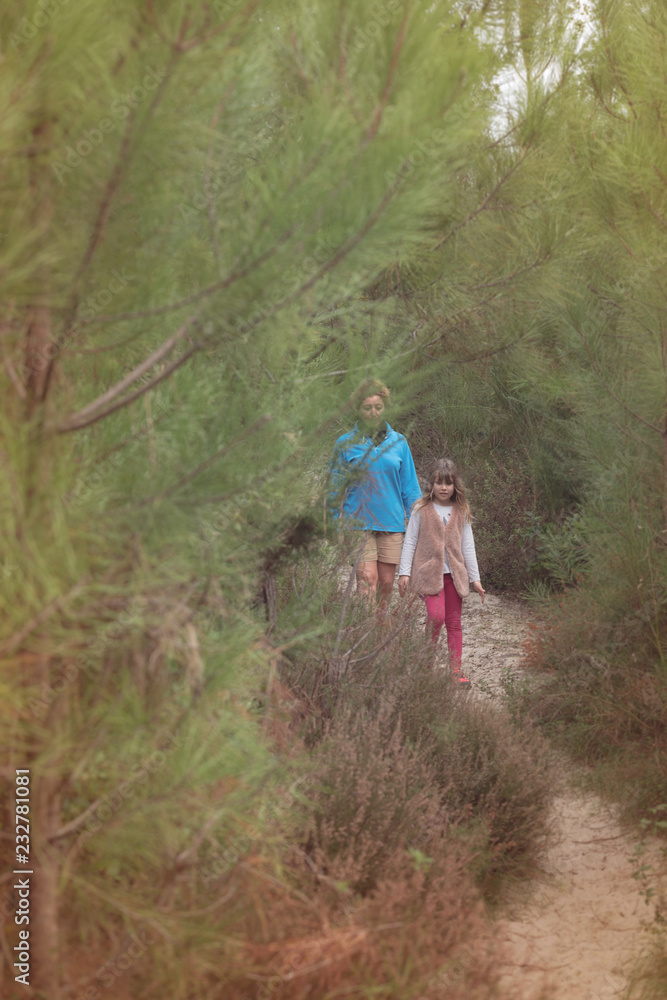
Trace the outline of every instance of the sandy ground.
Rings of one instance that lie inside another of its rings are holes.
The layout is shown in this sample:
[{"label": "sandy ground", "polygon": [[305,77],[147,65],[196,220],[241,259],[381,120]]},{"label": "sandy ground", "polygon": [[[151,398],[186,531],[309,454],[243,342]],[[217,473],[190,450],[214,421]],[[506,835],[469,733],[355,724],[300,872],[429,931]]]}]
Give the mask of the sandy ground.
[{"label": "sandy ground", "polygon": [[622,997],[628,985],[628,978],[643,948],[649,945],[652,909],[641,895],[638,883],[631,875],[638,862],[632,857],[637,842],[622,833],[613,811],[591,795],[582,795],[566,789],[555,800],[553,809],[554,839],[544,858],[542,873],[529,900],[517,905],[502,924],[509,955],[502,982],[516,1000],[545,996],[565,1000],[610,1000]]},{"label": "sandy ground", "polygon": [[[639,881],[632,876],[639,863],[633,856],[639,840],[637,835],[623,833],[614,810],[593,795],[576,789],[566,766],[554,765],[557,790],[551,817],[552,834],[539,873],[525,895],[511,906],[500,926],[507,948],[507,964],[503,968],[503,992],[515,1000],[535,1000],[546,997],[561,1000],[618,1000],[625,995],[629,974],[641,951],[650,943],[653,908],[641,894]],[[488,595],[483,607],[475,594],[463,602],[464,649],[463,668],[473,685],[470,693],[485,698],[502,698],[502,677],[509,670],[516,680],[531,680],[520,668],[521,644],[528,632],[531,611],[518,603]],[[652,879],[665,863],[658,846],[652,843],[641,861],[653,865]]]},{"label": "sandy ground", "polygon": [[520,679],[526,675],[519,667],[522,651],[522,642],[529,635],[530,610],[523,604],[487,594],[483,606],[478,594],[472,594],[463,601],[462,621],[464,646],[463,655],[463,670],[472,682],[476,692],[492,696],[502,695],[502,679]]}]

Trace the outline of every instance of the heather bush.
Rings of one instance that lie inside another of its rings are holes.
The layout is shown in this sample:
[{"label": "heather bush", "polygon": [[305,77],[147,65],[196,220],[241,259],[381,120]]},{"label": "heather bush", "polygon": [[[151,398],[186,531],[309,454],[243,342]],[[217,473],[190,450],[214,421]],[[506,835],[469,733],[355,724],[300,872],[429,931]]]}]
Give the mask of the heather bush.
[{"label": "heather bush", "polygon": [[426,858],[430,855],[432,841],[447,823],[446,809],[439,795],[435,776],[416,748],[410,747],[401,731],[400,720],[387,732],[393,706],[389,697],[376,714],[346,706],[335,719],[326,738],[316,751],[317,767],[314,790],[315,808],[309,833],[309,846],[324,868],[334,877],[347,883],[357,892],[366,893],[385,877],[388,862],[398,850],[418,852]]},{"label": "heather bush", "polygon": [[[430,857],[434,852],[433,842],[444,829],[448,838],[463,843],[475,861],[471,870],[484,890],[494,894],[503,878],[528,871],[543,843],[545,818],[550,797],[549,776],[545,752],[536,736],[519,736],[496,710],[468,699],[444,677],[435,677],[427,687],[413,687],[412,720],[404,722],[402,695],[394,691],[382,700],[377,714],[347,710],[336,718],[325,741],[318,747],[314,794],[315,808],[308,844],[328,872],[363,893],[378,885],[389,857],[399,847]],[[418,699],[428,695],[428,708],[422,713]],[[433,704],[442,711],[434,721]]]},{"label": "heather bush", "polygon": [[280,662],[281,679],[312,708],[306,726],[306,738],[313,743],[322,737],[326,725],[342,703],[377,709],[378,701],[386,692],[388,678],[403,677],[415,679],[418,666],[425,669],[430,659],[430,648],[415,613],[417,598],[411,598],[404,604],[396,601],[385,614],[377,614],[374,604],[358,599],[353,568],[352,543],[347,547],[322,546],[299,565],[282,571],[277,588],[282,617],[272,637],[287,646]]},{"label": "heather bush", "polygon": [[254,907],[235,911],[235,927],[244,945],[230,958],[227,977],[205,996],[227,1000],[309,1000],[353,993],[391,1000],[489,1000],[499,997],[498,980],[502,960],[494,932],[465,869],[465,853],[449,844],[448,852],[440,852],[437,861],[396,851],[388,859],[386,877],[368,897],[355,897],[312,864],[301,876],[293,868],[290,883],[266,879],[257,871],[252,884]]},{"label": "heather bush", "polygon": [[596,592],[588,588],[585,581],[542,604],[546,625],[534,631],[525,645],[524,665],[539,671],[537,684],[523,686],[513,694],[514,710],[522,719],[533,719],[572,756],[596,767],[590,776],[601,792],[617,796],[628,818],[641,818],[651,808],[667,799],[667,767],[665,763],[667,720],[667,673],[660,643],[665,624],[665,603],[661,586],[647,580],[638,588],[631,575],[621,574],[614,581],[608,577]]},{"label": "heather bush", "polygon": [[547,755],[541,738],[529,727],[518,733],[506,716],[455,687],[446,671],[428,669],[430,648],[416,614],[415,601],[397,602],[384,614],[377,614],[369,604],[346,593],[343,573],[337,592],[324,583],[318,595],[335,627],[291,649],[281,666],[281,679],[310,709],[302,713],[301,728],[311,749],[314,764],[309,793],[313,809],[304,820],[303,842],[332,877],[348,882],[358,892],[367,893],[383,879],[387,860],[398,849],[418,851],[430,857],[432,831],[446,829],[448,838],[465,843],[470,855],[475,855],[475,874],[482,887],[494,892],[499,879],[528,870],[542,842],[544,821],[550,796]]},{"label": "heather bush", "polygon": [[468,818],[468,823],[482,822],[485,833],[485,852],[479,860],[479,878],[489,891],[493,893],[504,877],[529,872],[544,841],[546,815],[551,795],[551,782],[546,750],[535,732],[519,732],[513,729],[506,718],[489,705],[465,701],[452,719],[435,732],[431,747],[448,806],[453,814]]}]

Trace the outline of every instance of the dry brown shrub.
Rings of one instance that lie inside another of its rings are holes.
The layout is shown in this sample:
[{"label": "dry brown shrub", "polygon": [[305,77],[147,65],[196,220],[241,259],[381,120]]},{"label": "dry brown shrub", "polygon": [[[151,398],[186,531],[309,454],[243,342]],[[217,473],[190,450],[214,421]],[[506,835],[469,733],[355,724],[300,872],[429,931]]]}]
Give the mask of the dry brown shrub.
[{"label": "dry brown shrub", "polygon": [[[383,967],[393,983],[402,984],[396,996],[416,995],[421,1000],[481,1000],[496,995],[499,961],[499,950],[483,905],[469,878],[470,859],[465,850],[458,846],[442,832],[439,845],[432,843],[433,864],[427,868],[414,866],[414,862],[404,856],[394,858],[393,872],[366,901],[363,913],[374,923],[382,920],[386,926],[393,921],[400,925],[400,933],[381,941]],[[405,980],[408,969],[415,979]]]},{"label": "dry brown shrub", "polygon": [[371,995],[392,1000],[489,1000],[496,996],[498,960],[494,934],[479,893],[470,876],[472,838],[454,837],[437,779],[417,748],[407,742],[391,697],[384,698],[375,716],[349,705],[342,710],[311,757],[319,770],[308,794],[314,814],[307,818],[310,841],[307,852],[294,845],[283,858],[282,884],[266,861],[249,859],[240,872],[234,929],[239,948],[228,956],[225,977],[212,979],[206,997],[223,1000],[324,1000],[343,995]]},{"label": "dry brown shrub", "polygon": [[290,844],[278,859],[246,858],[240,870],[228,874],[238,887],[228,913],[235,948],[228,939],[223,961],[212,972],[206,997],[217,1000],[325,1000],[346,996],[370,996],[392,1000],[490,1000],[498,997],[499,953],[479,889],[488,887],[488,872],[511,869],[537,844],[549,794],[544,765],[528,738],[515,734],[509,722],[479,709],[440,672],[426,670],[430,650],[410,615],[401,626],[401,610],[377,617],[362,603],[346,611],[337,604],[337,630],[280,661],[280,682],[273,678],[267,691],[264,727],[281,754],[290,756],[304,716],[314,723],[307,730],[309,778],[288,818]]},{"label": "dry brown shrub", "polygon": [[330,727],[328,737],[318,749],[318,774],[313,790],[314,811],[307,830],[309,849],[314,859],[331,877],[348,884],[357,892],[366,893],[383,878],[389,857],[400,847],[422,850],[434,832],[444,827],[446,819],[434,775],[417,750],[406,743],[399,720],[392,720],[394,705],[389,697],[375,716],[346,707]]},{"label": "dry brown shrub", "polygon": [[527,723],[519,733],[507,718],[455,688],[445,672],[426,669],[424,628],[414,629],[411,614],[401,629],[401,609],[395,613],[348,627],[339,649],[355,648],[344,673],[325,687],[329,716],[317,716],[317,738],[311,742],[315,776],[311,784],[312,815],[304,818],[302,839],[315,859],[331,877],[347,882],[356,892],[367,893],[383,878],[386,859],[398,846],[422,851],[432,828],[448,828],[450,837],[467,840],[478,880],[495,893],[502,875],[516,875],[532,868],[532,859],[543,844],[544,820],[550,797],[548,757],[542,740]]},{"label": "dry brown shrub", "polygon": [[[365,995],[365,990],[388,1000],[490,1000],[497,995],[498,950],[489,920],[467,874],[465,852],[442,839],[441,851],[431,866],[419,865],[402,850],[397,848],[386,862],[387,877],[365,898],[349,895],[342,906],[340,894],[313,886],[306,905],[264,881],[254,888],[261,896],[252,919],[240,930],[245,938],[234,959],[234,969],[223,989],[211,991],[206,995],[226,1000],[324,1000],[342,995]],[[257,907],[261,906],[261,920],[257,919]]]},{"label": "dry brown shrub", "polygon": [[527,872],[544,844],[546,815],[552,792],[551,768],[548,749],[539,735],[531,731],[518,732],[506,717],[487,704],[465,699],[444,733],[436,735],[431,744],[433,757],[449,813],[460,824],[468,822],[469,832],[476,831],[482,853],[477,862],[480,879],[489,886],[499,877]]}]

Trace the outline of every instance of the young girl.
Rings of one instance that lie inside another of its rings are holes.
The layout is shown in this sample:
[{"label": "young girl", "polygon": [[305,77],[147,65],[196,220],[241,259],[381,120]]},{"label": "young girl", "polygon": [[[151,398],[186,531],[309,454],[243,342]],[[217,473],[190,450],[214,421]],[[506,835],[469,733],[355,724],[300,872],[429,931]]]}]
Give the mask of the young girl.
[{"label": "young girl", "polygon": [[463,598],[469,594],[471,585],[484,601],[485,592],[480,581],[472,530],[470,509],[465,494],[465,490],[454,463],[447,458],[436,462],[430,475],[428,492],[414,505],[406,531],[399,568],[399,593],[403,597],[407,590],[417,593],[425,599],[427,614],[426,630],[431,636],[435,651],[441,629],[445,625],[453,679],[462,686],[470,687],[470,682],[461,672],[462,642],[461,611]]}]

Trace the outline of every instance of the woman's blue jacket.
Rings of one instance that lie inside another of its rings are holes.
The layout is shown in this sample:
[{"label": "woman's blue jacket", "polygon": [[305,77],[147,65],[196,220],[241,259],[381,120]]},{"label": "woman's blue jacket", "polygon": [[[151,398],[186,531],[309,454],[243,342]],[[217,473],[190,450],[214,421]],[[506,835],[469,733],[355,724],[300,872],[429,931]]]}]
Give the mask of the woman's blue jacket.
[{"label": "woman's blue jacket", "polygon": [[334,517],[342,516],[351,522],[350,526],[361,529],[394,532],[403,532],[413,504],[421,497],[421,490],[417,479],[414,462],[406,438],[386,424],[386,432],[371,438],[355,424],[354,429],[338,438],[335,444],[330,470],[331,491],[329,495],[329,507]]}]

